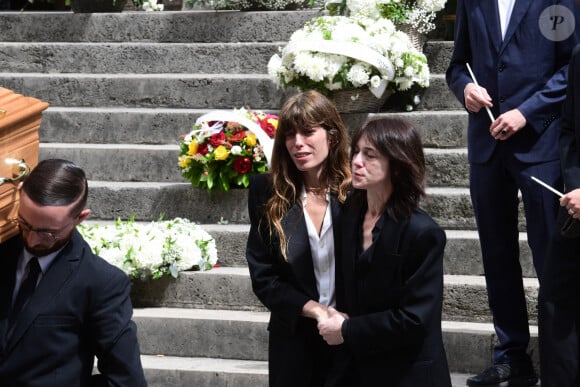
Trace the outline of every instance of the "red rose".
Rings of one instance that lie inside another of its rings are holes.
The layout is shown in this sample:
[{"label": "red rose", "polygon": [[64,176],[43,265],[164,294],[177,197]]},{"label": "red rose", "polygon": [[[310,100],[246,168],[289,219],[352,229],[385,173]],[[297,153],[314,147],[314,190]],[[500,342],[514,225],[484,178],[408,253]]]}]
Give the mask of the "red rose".
[{"label": "red rose", "polygon": [[214,147],[219,147],[217,146],[222,145],[225,140],[225,133],[220,131],[220,132],[217,133],[212,135],[209,140],[210,144]]},{"label": "red rose", "polygon": [[252,166],[251,161],[248,157],[238,157],[234,160],[233,164],[233,168],[236,172],[240,174],[244,174],[248,173],[251,169]]},{"label": "red rose", "polygon": [[197,154],[205,155],[207,154],[209,150],[208,149],[208,145],[205,143],[201,143],[203,144],[199,144],[197,151]]},{"label": "red rose", "polygon": [[233,132],[228,139],[229,141],[234,142],[238,142],[244,139],[246,135],[246,132],[243,130],[239,130],[241,131]]}]

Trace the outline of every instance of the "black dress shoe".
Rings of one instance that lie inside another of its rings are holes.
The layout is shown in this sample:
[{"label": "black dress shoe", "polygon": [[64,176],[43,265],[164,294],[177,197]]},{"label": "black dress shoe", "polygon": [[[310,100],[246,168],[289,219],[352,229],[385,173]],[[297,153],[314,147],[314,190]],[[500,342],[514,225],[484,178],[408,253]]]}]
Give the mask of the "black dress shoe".
[{"label": "black dress shoe", "polygon": [[532,363],[525,362],[521,363],[510,363],[496,364],[488,368],[478,375],[468,378],[467,385],[471,387],[476,386],[521,386],[536,386],[538,379],[531,364]]}]

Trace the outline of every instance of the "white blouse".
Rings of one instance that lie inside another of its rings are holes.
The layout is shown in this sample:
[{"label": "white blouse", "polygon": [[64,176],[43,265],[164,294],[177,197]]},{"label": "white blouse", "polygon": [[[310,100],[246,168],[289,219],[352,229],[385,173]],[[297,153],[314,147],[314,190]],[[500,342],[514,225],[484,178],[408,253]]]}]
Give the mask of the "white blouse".
[{"label": "white blouse", "polygon": [[[304,210],[305,219],[308,233],[314,270],[319,294],[319,303],[326,306],[335,306],[335,267],[334,242],[330,201],[330,196],[328,192],[326,195],[327,206],[320,234],[319,236],[315,227],[306,210]],[[306,204],[306,192],[303,188],[302,196],[304,207]]]}]

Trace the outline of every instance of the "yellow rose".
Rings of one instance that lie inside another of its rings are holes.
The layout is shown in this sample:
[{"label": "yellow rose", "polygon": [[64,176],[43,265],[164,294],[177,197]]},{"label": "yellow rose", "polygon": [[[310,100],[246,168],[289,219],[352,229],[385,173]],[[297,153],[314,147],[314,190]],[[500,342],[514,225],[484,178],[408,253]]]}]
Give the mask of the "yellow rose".
[{"label": "yellow rose", "polygon": [[269,123],[277,130],[278,128],[278,119],[272,118],[270,118],[266,121]]},{"label": "yellow rose", "polygon": [[255,134],[251,133],[246,137],[246,145],[251,146],[249,147],[253,147],[256,145],[257,141]]},{"label": "yellow rose", "polygon": [[179,156],[179,164],[181,168],[185,168],[190,164],[191,160],[189,157],[185,156],[181,156],[180,158]]},{"label": "yellow rose", "polygon": [[230,153],[228,149],[225,146],[221,145],[217,147],[214,152],[214,159],[217,160],[223,160],[227,159]]},{"label": "yellow rose", "polygon": [[198,144],[196,141],[192,140],[189,145],[188,150],[188,154],[191,155],[195,155],[197,152],[198,148]]}]

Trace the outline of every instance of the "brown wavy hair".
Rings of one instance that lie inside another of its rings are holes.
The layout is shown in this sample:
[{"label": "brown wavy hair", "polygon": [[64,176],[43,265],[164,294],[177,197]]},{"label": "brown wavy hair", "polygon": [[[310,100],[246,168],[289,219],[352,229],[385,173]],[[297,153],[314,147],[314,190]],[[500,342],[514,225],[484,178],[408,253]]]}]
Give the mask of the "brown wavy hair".
[{"label": "brown wavy hair", "polygon": [[285,141],[289,133],[313,127],[321,127],[326,130],[329,142],[329,154],[323,166],[320,176],[320,186],[329,188],[330,192],[335,194],[341,203],[345,202],[351,179],[350,165],[348,153],[348,134],[343,122],[335,106],[327,97],[316,91],[311,90],[290,96],[284,103],[279,113],[279,119],[274,144],[270,170],[272,178],[272,195],[267,202],[265,215],[269,226],[270,234],[275,230],[279,237],[282,255],[286,258],[286,252],[287,240],[281,223],[282,219],[293,204],[300,200],[300,195],[304,183],[302,173],[295,165],[286,147]]},{"label": "brown wavy hair", "polygon": [[[388,215],[394,219],[410,217],[414,209],[418,206],[421,199],[426,196],[424,183],[426,170],[425,159],[423,148],[419,133],[412,123],[404,119],[393,117],[387,117],[369,121],[353,134],[351,145],[351,154],[353,154],[358,142],[364,135],[372,145],[384,156],[389,160],[389,171],[393,190],[387,208]],[[366,201],[366,190],[355,190],[354,194],[360,201],[364,195]]]}]

